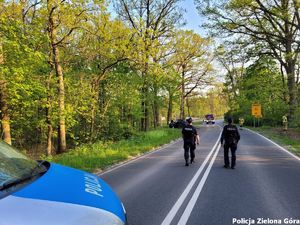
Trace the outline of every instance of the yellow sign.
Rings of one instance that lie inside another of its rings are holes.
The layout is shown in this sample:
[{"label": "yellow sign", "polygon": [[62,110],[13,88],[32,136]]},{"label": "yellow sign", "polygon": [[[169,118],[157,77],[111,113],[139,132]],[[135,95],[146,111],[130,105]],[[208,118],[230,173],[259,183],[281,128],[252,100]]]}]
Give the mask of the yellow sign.
[{"label": "yellow sign", "polygon": [[261,110],[261,104],[255,103],[253,103],[252,106],[252,115],[256,117],[262,117]]}]

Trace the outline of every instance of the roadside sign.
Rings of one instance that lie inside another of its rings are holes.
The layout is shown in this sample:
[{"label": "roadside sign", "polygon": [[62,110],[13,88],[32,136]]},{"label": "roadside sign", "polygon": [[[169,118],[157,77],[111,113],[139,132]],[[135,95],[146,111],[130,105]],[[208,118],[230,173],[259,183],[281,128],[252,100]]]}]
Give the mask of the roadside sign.
[{"label": "roadside sign", "polygon": [[262,117],[261,110],[261,104],[257,103],[253,103],[252,106],[252,115],[258,118]]}]

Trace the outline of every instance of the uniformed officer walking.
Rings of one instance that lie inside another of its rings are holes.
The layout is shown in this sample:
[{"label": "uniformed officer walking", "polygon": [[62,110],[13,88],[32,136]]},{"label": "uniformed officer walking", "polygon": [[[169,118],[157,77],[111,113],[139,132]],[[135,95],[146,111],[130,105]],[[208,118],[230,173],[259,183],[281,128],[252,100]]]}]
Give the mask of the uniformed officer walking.
[{"label": "uniformed officer walking", "polygon": [[185,162],[186,162],[185,166],[189,166],[189,158],[190,156],[190,161],[191,165],[193,163],[195,158],[195,154],[196,144],[199,145],[200,143],[200,139],[196,129],[192,124],[192,120],[193,121],[191,117],[187,117],[186,120],[187,124],[183,127],[182,132],[184,144],[184,154]]},{"label": "uniformed officer walking", "polygon": [[236,126],[232,124],[233,122],[232,118],[228,118],[228,125],[225,125],[221,136],[221,142],[222,146],[224,141],[224,166],[225,168],[229,168],[230,167],[229,156],[229,148],[231,151],[231,157],[232,155],[231,162],[231,169],[234,169],[236,164],[236,153],[238,141],[240,140],[240,135]]}]

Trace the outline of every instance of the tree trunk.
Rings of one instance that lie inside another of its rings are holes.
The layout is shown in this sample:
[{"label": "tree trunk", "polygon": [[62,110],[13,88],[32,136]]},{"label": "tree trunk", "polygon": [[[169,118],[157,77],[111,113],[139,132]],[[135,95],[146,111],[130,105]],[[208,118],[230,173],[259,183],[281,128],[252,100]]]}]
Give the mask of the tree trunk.
[{"label": "tree trunk", "polygon": [[[47,136],[47,145],[46,154],[47,156],[51,156],[52,154],[52,141],[53,129],[50,118],[49,119],[47,114],[47,124],[48,129]],[[49,112],[46,113],[48,114]]]},{"label": "tree trunk", "polygon": [[141,106],[142,108],[141,127],[141,131],[147,131],[149,128],[149,109],[148,92],[148,88],[145,84],[143,88],[142,89],[141,97],[142,96]]},{"label": "tree trunk", "polygon": [[92,84],[92,90],[93,96],[92,94],[91,111],[91,115],[90,132],[90,140],[93,140],[96,135],[95,122],[96,116],[98,111],[97,110],[99,106],[99,96],[100,94],[99,85],[95,84]]},{"label": "tree trunk", "polygon": [[149,90],[148,77],[147,79],[148,73],[148,62],[147,64],[146,62],[144,71],[142,75],[144,82],[141,92],[141,99],[142,97],[141,105],[142,109],[141,126],[141,131],[145,131],[145,132],[149,130]]},{"label": "tree trunk", "polygon": [[153,122],[154,128],[157,128],[159,124],[159,110],[158,95],[158,88],[156,84],[154,84],[154,92],[153,107]]},{"label": "tree trunk", "polygon": [[181,119],[185,119],[185,110],[184,112],[185,104],[185,71],[183,66],[182,74],[181,89],[181,98],[180,113],[180,117]]},{"label": "tree trunk", "polygon": [[191,116],[190,109],[190,105],[188,99],[189,98],[185,98],[186,100],[186,104],[187,108],[188,116]]},{"label": "tree trunk", "polygon": [[8,107],[7,98],[7,94],[6,81],[2,80],[0,80],[0,103],[1,117],[1,121],[3,137],[2,137],[5,142],[11,145],[12,144],[11,140],[10,125],[10,119]]},{"label": "tree trunk", "polygon": [[154,118],[153,122],[154,128],[157,128],[159,125],[159,106],[157,100],[154,100],[153,107],[153,118]]},{"label": "tree trunk", "polygon": [[63,153],[66,149],[66,138],[65,117],[65,97],[64,82],[63,71],[60,62],[60,55],[58,47],[56,43],[56,39],[57,31],[55,27],[54,22],[55,19],[52,12],[49,18],[49,25],[48,29],[51,46],[53,54],[53,61],[55,69],[56,74],[58,79],[58,96],[59,118],[59,128],[58,137],[59,135],[58,142],[58,153]]},{"label": "tree trunk", "polygon": [[282,84],[282,91],[283,89],[282,93],[282,97],[285,102],[288,103],[288,98],[287,94],[286,87],[285,75],[283,69],[284,67],[282,63],[280,65],[281,78]]},{"label": "tree trunk", "polygon": [[51,98],[49,92],[51,91],[47,88],[48,95],[47,98],[46,116],[46,122],[48,130],[47,131],[47,145],[46,154],[47,156],[51,156],[52,154],[52,141],[53,129],[51,121]]},{"label": "tree trunk", "polygon": [[295,118],[295,111],[297,107],[297,90],[295,80],[295,65],[292,63],[288,63],[287,67],[286,68],[288,84],[289,96],[289,120],[292,124]]},{"label": "tree trunk", "polygon": [[169,89],[169,96],[168,107],[167,122],[168,123],[172,120],[173,108],[173,94]]},{"label": "tree trunk", "polygon": [[93,101],[92,104],[91,117],[90,132],[90,140],[93,140],[94,136],[94,132],[95,128],[94,130],[95,124],[95,115],[96,107],[94,101],[92,100]]},{"label": "tree trunk", "polygon": [[298,53],[293,51],[293,44],[292,42],[294,35],[290,25],[288,16],[289,14],[288,3],[289,5],[288,1],[282,1],[282,7],[285,13],[285,19],[284,17],[285,25],[284,23],[285,35],[285,51],[286,49],[285,57],[286,63],[285,67],[287,75],[287,80],[289,99],[289,120],[291,124],[293,124],[295,117],[295,113],[297,105],[297,91],[295,77],[295,71]]},{"label": "tree trunk", "polygon": [[[51,88],[52,78],[54,67],[52,60],[53,56],[52,51],[50,51],[49,54],[49,60],[48,62],[51,68],[51,71],[50,71],[46,82],[47,94],[46,116],[47,132],[47,143],[46,154],[47,156],[51,156],[52,154],[52,142],[53,128],[51,119],[52,103]],[[51,48],[51,45],[50,46]]]},{"label": "tree trunk", "polygon": [[215,99],[213,94],[210,94],[209,97],[209,103],[210,113],[215,114],[215,110],[214,99]]},{"label": "tree trunk", "polygon": [[59,137],[60,142],[58,144],[58,150],[60,154],[66,150],[66,135],[65,116],[65,100],[64,81],[63,74],[59,59],[59,50],[56,45],[53,49],[54,55],[54,59],[56,72],[58,79],[59,86],[58,91],[58,96],[59,116],[59,128],[60,126],[59,133]]}]

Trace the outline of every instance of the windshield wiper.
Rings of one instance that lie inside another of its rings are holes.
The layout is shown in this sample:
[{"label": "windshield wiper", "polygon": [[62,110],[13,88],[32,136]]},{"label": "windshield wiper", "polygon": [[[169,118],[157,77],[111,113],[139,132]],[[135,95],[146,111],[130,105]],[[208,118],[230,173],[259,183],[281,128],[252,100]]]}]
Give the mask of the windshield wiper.
[{"label": "windshield wiper", "polygon": [[7,181],[3,183],[0,187],[0,191],[4,190],[16,185],[24,182],[31,179],[33,176],[30,174],[31,175],[27,176],[17,179]]},{"label": "windshield wiper", "polygon": [[38,165],[36,165],[31,171],[31,175],[33,176],[37,176],[35,175],[41,174],[45,172],[46,172],[47,169],[46,168],[44,165],[44,163],[47,161],[43,160],[39,162]]},{"label": "windshield wiper", "polygon": [[[42,165],[46,162],[44,161],[40,161],[32,170],[31,168],[31,172],[27,175],[17,179],[11,180],[9,180],[5,182],[1,185],[0,186],[0,191],[4,190],[16,185],[20,184],[29,180],[38,175],[45,173],[47,169],[46,168],[46,167]],[[42,167],[42,171],[41,169]]]}]

